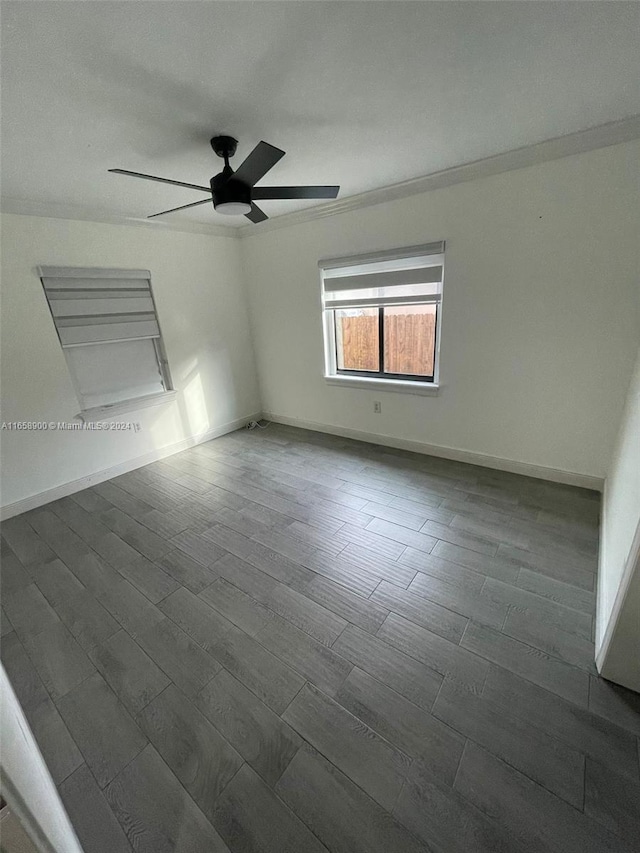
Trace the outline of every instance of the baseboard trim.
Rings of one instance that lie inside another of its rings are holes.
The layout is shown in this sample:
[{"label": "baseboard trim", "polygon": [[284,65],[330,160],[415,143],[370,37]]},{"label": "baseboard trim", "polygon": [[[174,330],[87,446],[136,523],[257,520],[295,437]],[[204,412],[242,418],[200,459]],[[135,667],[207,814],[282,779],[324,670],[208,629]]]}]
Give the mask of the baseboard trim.
[{"label": "baseboard trim", "polygon": [[544,466],[540,466],[476,452],[404,439],[382,434],[366,432],[335,425],[288,417],[265,411],[262,416],[267,420],[304,429],[321,432],[361,441],[443,458],[559,483],[576,486],[601,492],[604,485],[604,479],[590,475],[582,474]]},{"label": "baseboard trim", "polygon": [[257,412],[213,428],[199,435],[187,437],[177,442],[128,460],[110,468],[104,469],[0,507],[0,520],[5,520],[79,491],[172,455],[194,446],[208,441],[239,429],[252,420],[260,420],[262,414]]}]

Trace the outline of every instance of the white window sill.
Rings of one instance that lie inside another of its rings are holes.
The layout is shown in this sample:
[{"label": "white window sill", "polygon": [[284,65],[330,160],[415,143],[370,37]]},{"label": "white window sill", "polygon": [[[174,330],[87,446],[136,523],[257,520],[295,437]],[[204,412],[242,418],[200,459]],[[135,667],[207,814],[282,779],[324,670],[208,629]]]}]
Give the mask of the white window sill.
[{"label": "white window sill", "polygon": [[418,395],[429,396],[438,395],[441,387],[439,384],[412,381],[408,380],[398,380],[361,377],[359,376],[325,375],[325,381],[329,384],[343,387],[360,388]]},{"label": "white window sill", "polygon": [[176,390],[172,390],[161,393],[122,401],[108,405],[93,408],[81,411],[76,417],[87,423],[99,422],[109,420],[116,416],[129,412],[138,411],[142,409],[156,406],[171,402],[176,398],[177,394]]}]

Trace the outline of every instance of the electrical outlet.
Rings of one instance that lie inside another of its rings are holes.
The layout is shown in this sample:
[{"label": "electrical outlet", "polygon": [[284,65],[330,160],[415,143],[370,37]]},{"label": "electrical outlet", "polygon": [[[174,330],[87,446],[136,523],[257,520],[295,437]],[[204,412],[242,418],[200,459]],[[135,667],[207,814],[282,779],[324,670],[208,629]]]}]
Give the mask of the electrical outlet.
[{"label": "electrical outlet", "polygon": [[374,401],[373,408],[374,413],[381,413],[381,402],[379,401]]}]

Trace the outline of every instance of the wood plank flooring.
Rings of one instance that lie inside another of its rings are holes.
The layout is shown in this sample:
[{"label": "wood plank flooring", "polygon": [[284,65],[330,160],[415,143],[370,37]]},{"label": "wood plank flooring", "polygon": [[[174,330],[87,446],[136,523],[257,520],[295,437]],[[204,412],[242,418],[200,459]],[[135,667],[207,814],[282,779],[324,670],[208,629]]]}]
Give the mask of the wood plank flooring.
[{"label": "wood plank flooring", "polygon": [[593,625],[600,497],[584,490],[272,424],[266,430],[232,433],[5,522],[2,529],[2,659],[86,853],[464,853],[631,853],[640,832],[640,697],[599,678],[593,666]]}]

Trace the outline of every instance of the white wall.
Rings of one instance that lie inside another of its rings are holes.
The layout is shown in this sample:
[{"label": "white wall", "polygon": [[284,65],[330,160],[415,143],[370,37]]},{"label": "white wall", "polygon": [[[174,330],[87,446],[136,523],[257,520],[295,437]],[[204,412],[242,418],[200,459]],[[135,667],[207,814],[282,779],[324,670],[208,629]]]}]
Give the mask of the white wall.
[{"label": "white wall", "polygon": [[[288,418],[437,445],[603,479],[618,427],[639,335],[638,280],[638,167],[640,144],[634,141],[350,212],[243,238],[243,253],[264,411]],[[441,355],[442,392],[435,398],[330,386],[322,380],[323,352],[317,260],[324,258],[440,240],[447,240]],[[373,415],[373,399],[382,400],[382,415]]]},{"label": "white wall", "polygon": [[261,411],[240,263],[240,243],[238,239],[125,226],[11,215],[2,215],[2,421],[72,421],[79,407],[36,269],[37,264],[149,269],[161,327],[177,396],[176,402],[119,416],[117,420],[141,422],[141,432],[1,432],[2,456],[2,506],[139,458],[189,438],[201,435]]},{"label": "white wall", "polygon": [[607,476],[603,504],[597,609],[596,658],[601,674],[640,692],[640,353],[639,349],[634,373],[628,390],[626,406],[615,449]]},{"label": "white wall", "polygon": [[39,849],[48,853],[83,853],[82,849],[62,804],[55,786],[29,727],[20,704],[12,688],[3,666],[0,663],[0,715],[2,735],[2,748],[0,760],[0,777],[3,795]]}]

